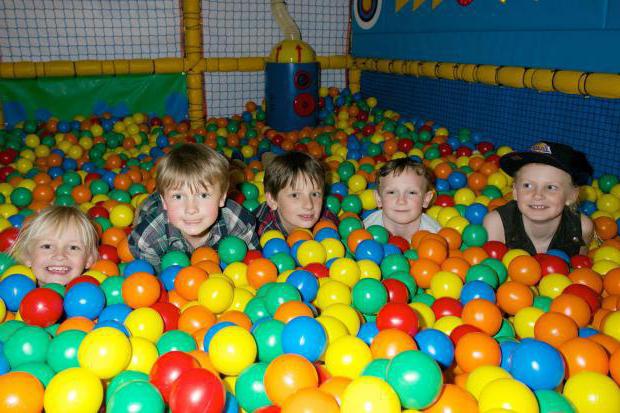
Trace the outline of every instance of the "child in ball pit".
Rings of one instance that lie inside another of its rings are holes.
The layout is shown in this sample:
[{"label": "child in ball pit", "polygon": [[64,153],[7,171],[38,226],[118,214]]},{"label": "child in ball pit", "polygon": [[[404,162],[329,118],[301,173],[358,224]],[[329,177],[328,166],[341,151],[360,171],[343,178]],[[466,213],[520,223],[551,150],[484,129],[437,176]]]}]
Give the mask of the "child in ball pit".
[{"label": "child in ball pit", "polygon": [[80,275],[98,259],[98,234],[91,220],[78,208],[65,206],[52,206],[43,210],[31,220],[27,222],[21,230],[16,241],[10,251],[11,256],[31,268],[40,286],[50,283],[65,285]]},{"label": "child in ball pit", "polygon": [[593,223],[589,218],[575,210],[578,197],[578,186],[587,184],[592,174],[593,170],[584,154],[567,145],[549,141],[542,141],[535,144],[527,152],[514,152],[504,155],[500,160],[500,166],[506,173],[514,178],[513,191],[513,200],[486,215],[483,223],[489,234],[489,239],[503,242],[510,248],[521,248],[532,254],[543,253],[551,249],[559,249],[571,256],[587,252],[587,246],[593,238]]},{"label": "child in ball pit", "polygon": [[269,230],[279,230],[285,237],[296,228],[311,229],[321,219],[328,220],[338,225],[338,218],[323,205],[326,172],[322,164],[317,160],[308,154],[296,151],[291,151],[286,153],[265,159],[266,163],[264,181],[266,202],[259,207],[256,212],[257,224],[256,230],[259,236]]},{"label": "child in ball pit", "polygon": [[375,194],[377,204],[380,209],[372,213],[364,219],[364,226],[367,228],[373,225],[379,225],[384,227],[393,235],[399,236],[409,241],[417,231],[424,230],[434,233],[438,232],[442,227],[435,220],[422,211],[430,205],[434,195],[434,190],[432,186],[433,178],[432,173],[423,165],[408,157],[391,160],[381,167],[378,173],[378,184]]},{"label": "child in ball pit", "polygon": [[227,236],[235,236],[243,240],[251,250],[260,245],[254,229],[255,221],[251,213],[232,200],[226,198],[229,185],[229,162],[223,155],[203,144],[183,144],[173,149],[157,163],[156,191],[147,198],[139,208],[133,229],[128,238],[129,247],[134,257],[148,261],[159,271],[162,256],[171,251],[182,251],[189,255],[197,248],[203,246],[217,247],[218,243]]}]

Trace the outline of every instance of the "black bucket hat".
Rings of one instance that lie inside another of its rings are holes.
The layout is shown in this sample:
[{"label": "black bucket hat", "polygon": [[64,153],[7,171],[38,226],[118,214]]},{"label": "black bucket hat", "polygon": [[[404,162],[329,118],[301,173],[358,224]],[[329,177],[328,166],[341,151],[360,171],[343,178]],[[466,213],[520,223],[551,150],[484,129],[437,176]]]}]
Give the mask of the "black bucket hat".
[{"label": "black bucket hat", "polygon": [[509,176],[514,176],[519,169],[524,166],[531,163],[536,163],[549,165],[565,171],[571,176],[574,185],[583,185],[588,184],[593,173],[593,169],[586,157],[584,153],[574,150],[571,146],[560,143],[548,141],[541,141],[533,144],[529,151],[518,152],[514,152],[504,155],[500,160],[500,166]]}]

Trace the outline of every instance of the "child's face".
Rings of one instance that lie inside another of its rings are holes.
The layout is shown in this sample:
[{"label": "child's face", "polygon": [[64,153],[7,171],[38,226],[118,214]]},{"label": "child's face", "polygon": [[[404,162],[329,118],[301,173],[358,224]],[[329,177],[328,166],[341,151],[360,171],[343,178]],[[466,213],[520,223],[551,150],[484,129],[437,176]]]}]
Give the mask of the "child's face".
[{"label": "child's face", "polygon": [[274,198],[271,193],[266,193],[266,199],[269,207],[273,210],[277,210],[280,218],[285,228],[289,232],[296,228],[312,228],[319,219],[321,214],[323,199],[323,192],[311,179],[301,176],[292,185],[288,185],[284,188]]},{"label": "child's face", "polygon": [[65,285],[83,273],[84,269],[91,266],[95,259],[80,238],[77,228],[69,226],[61,231],[51,231],[43,233],[41,237],[35,239],[31,248],[29,248],[29,256],[23,262],[32,268],[33,272],[38,280],[40,286],[50,283],[56,283]]},{"label": "child's face", "polygon": [[384,223],[387,227],[392,223],[398,225],[407,225],[412,223],[419,219],[423,211],[428,206],[432,199],[433,195],[433,191],[427,191],[427,182],[425,177],[419,175],[414,171],[410,170],[406,170],[397,176],[390,174],[382,178],[380,188],[376,195],[377,205],[383,209],[383,215]]},{"label": "child's face", "polygon": [[186,185],[178,189],[166,191],[162,198],[164,208],[167,212],[170,223],[180,230],[183,236],[193,245],[200,242],[217,219],[219,212],[219,208],[224,206],[226,198],[226,194],[221,191],[218,187],[209,186],[204,190],[198,192],[194,192]]},{"label": "child's face", "polygon": [[517,202],[518,208],[525,217],[535,222],[543,222],[551,220],[560,216],[565,206],[575,202],[578,194],[577,190],[573,185],[569,174],[552,166],[541,164],[529,164],[522,167],[517,173],[513,187],[513,197]]}]

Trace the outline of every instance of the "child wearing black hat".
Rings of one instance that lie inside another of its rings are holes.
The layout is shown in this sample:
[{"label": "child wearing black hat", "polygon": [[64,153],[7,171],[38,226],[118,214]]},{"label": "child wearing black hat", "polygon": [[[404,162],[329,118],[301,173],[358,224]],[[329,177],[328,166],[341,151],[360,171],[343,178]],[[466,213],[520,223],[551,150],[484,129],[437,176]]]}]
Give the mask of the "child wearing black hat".
[{"label": "child wearing black hat", "polygon": [[586,252],[593,235],[593,223],[588,217],[575,210],[578,194],[578,186],[587,184],[593,172],[592,168],[584,154],[567,145],[548,141],[542,141],[533,145],[529,151],[509,153],[500,159],[500,166],[509,175],[514,177],[513,192],[513,200],[489,213],[485,218],[483,223],[489,234],[489,239],[503,242],[510,248],[521,248],[532,254],[543,253],[551,249],[559,249],[571,256]]}]

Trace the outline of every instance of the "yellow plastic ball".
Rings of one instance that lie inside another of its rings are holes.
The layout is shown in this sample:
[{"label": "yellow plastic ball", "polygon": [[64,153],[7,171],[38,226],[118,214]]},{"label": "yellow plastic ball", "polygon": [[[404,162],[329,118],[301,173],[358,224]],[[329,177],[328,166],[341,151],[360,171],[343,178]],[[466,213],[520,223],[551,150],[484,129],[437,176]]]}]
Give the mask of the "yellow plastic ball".
[{"label": "yellow plastic ball", "polygon": [[379,378],[371,376],[363,376],[354,379],[346,388],[342,396],[341,413],[401,413],[401,407],[399,399],[396,393],[390,385],[385,381]]},{"label": "yellow plastic ball", "polygon": [[460,233],[462,233],[465,229],[470,223],[466,218],[459,216],[455,216],[451,218],[450,218],[446,224],[445,227],[451,228],[454,229]]},{"label": "yellow plastic ball", "polygon": [[338,339],[333,343],[328,346],[325,355],[325,366],[331,375],[345,377],[353,379],[359,376],[367,365],[372,359],[372,355],[369,347],[359,338],[351,336],[345,336]]},{"label": "yellow plastic ball", "polygon": [[142,307],[134,310],[126,317],[124,324],[131,334],[132,337],[142,337],[154,343],[156,343],[164,332],[164,323],[162,318],[157,311],[149,307]]},{"label": "yellow plastic ball", "polygon": [[349,305],[341,303],[337,303],[331,305],[323,310],[321,315],[329,316],[333,317],[341,321],[346,327],[350,335],[356,336],[359,330],[360,326],[360,317],[356,310]]},{"label": "yellow plastic ball", "polygon": [[446,225],[447,223],[451,218],[459,216],[459,213],[457,209],[453,207],[443,207],[439,213],[437,217],[437,220],[442,227]]},{"label": "yellow plastic ball", "polygon": [[40,137],[35,134],[28,134],[25,138],[24,142],[27,147],[34,148],[40,145]]},{"label": "yellow plastic ball", "polygon": [[438,271],[431,279],[430,287],[431,293],[436,299],[443,297],[447,297],[459,299],[463,283],[462,279],[457,275],[451,272],[445,271]]},{"label": "yellow plastic ball", "polygon": [[379,266],[374,261],[370,260],[361,260],[357,262],[360,272],[360,279],[368,278],[372,278],[377,280],[381,280],[381,270]]},{"label": "yellow plastic ball", "polygon": [[534,338],[534,328],[537,321],[544,313],[544,310],[534,307],[524,307],[517,312],[514,318],[513,324],[516,333],[518,337],[522,339],[527,338]]},{"label": "yellow plastic ball", "polygon": [[453,330],[459,326],[464,324],[463,320],[456,316],[444,316],[434,321],[433,328],[443,332],[444,333],[449,336]]},{"label": "yellow plastic ball", "polygon": [[616,248],[609,246],[602,246],[595,251],[593,258],[595,262],[606,260],[612,261],[620,264],[620,250]]},{"label": "yellow plastic ball", "polygon": [[328,345],[334,342],[341,337],[345,336],[350,335],[349,331],[343,322],[338,319],[338,318],[323,314],[315,319],[322,325],[326,333],[327,337]]},{"label": "yellow plastic ball", "polygon": [[543,277],[540,281],[538,287],[540,294],[541,295],[549,297],[553,299],[561,294],[565,288],[571,285],[572,281],[566,276],[562,274],[555,273],[551,273]]},{"label": "yellow plastic ball", "polygon": [[530,255],[528,252],[522,249],[511,249],[504,255],[502,259],[502,262],[507,269],[511,261],[515,258],[519,256],[526,255]]},{"label": "yellow plastic ball", "polygon": [[31,268],[25,265],[19,264],[15,264],[10,267],[4,272],[0,278],[0,280],[4,279],[9,276],[15,274],[21,274],[25,275],[32,280],[36,282],[36,278]]},{"label": "yellow plastic ball", "polygon": [[366,178],[360,175],[356,174],[352,175],[347,183],[350,193],[354,193],[356,194],[366,189],[368,183],[367,182]]},{"label": "yellow plastic ball", "polygon": [[44,408],[47,413],[70,413],[99,412],[103,400],[103,386],[101,380],[90,370],[86,368],[69,368],[54,375],[48,384],[44,394]]},{"label": "yellow plastic ball", "polygon": [[592,270],[602,275],[605,275],[610,271],[620,266],[620,264],[617,263],[613,261],[607,260],[602,260],[595,262],[592,267]]},{"label": "yellow plastic ball", "polygon": [[527,412],[535,413],[539,411],[539,406],[536,398],[533,392],[524,384],[511,378],[501,378],[493,381],[488,384],[482,389],[479,399],[479,407],[481,412],[486,412],[492,409],[505,409],[516,412]]},{"label": "yellow plastic ball", "polygon": [[302,243],[299,247],[297,253],[297,259],[301,266],[305,266],[312,263],[317,263],[324,264],[326,260],[326,253],[325,249],[321,243],[317,241],[313,240],[307,240]]},{"label": "yellow plastic ball", "polygon": [[415,302],[408,304],[416,313],[418,317],[420,326],[422,328],[431,328],[436,321],[436,317],[432,309],[427,305],[421,302]]},{"label": "yellow plastic ball", "polygon": [[496,366],[487,365],[478,367],[468,374],[466,385],[466,390],[469,392],[478,400],[480,399],[480,395],[485,386],[494,381],[494,380],[506,378],[509,379],[513,377],[503,368]]},{"label": "yellow plastic ball", "polygon": [[257,353],[257,346],[253,336],[250,332],[243,328],[238,326],[230,326],[222,329],[215,334],[211,340],[208,351],[213,366],[221,373],[230,376],[235,376],[240,374],[245,368],[254,363]]},{"label": "yellow plastic ball", "polygon": [[487,180],[488,185],[493,185],[500,189],[500,190],[506,187],[508,183],[508,179],[507,181],[505,174],[504,176],[501,172],[493,172],[488,178],[488,182]]},{"label": "yellow plastic ball", "polygon": [[620,311],[615,311],[606,316],[604,320],[603,328],[603,332],[608,335],[616,339],[616,340],[620,340]]},{"label": "yellow plastic ball", "polygon": [[233,283],[235,287],[242,287],[248,285],[247,274],[248,265],[243,262],[233,262],[227,266],[224,270],[224,275],[228,277]]},{"label": "yellow plastic ball", "polygon": [[109,219],[113,226],[120,228],[125,228],[133,223],[134,216],[134,212],[132,208],[128,205],[124,204],[120,204],[113,207],[111,211]]},{"label": "yellow plastic ball", "polygon": [[200,285],[198,293],[198,302],[214,313],[219,314],[229,308],[233,300],[234,292],[234,287],[232,282],[226,277],[214,277],[212,276]]},{"label": "yellow plastic ball", "polygon": [[620,199],[615,196],[611,194],[604,194],[597,200],[596,204],[598,209],[605,212],[612,213],[620,209]]},{"label": "yellow plastic ball", "polygon": [[497,148],[496,153],[500,157],[512,152],[513,152],[513,149],[511,147],[507,146],[499,146],[501,147]]},{"label": "yellow plastic ball", "polygon": [[34,151],[37,158],[45,157],[49,156],[51,152],[50,148],[44,145],[40,145],[36,147],[35,147]]},{"label": "yellow plastic ball", "polygon": [[339,258],[333,261],[329,269],[329,275],[331,279],[342,282],[346,285],[351,288],[359,281],[360,277],[360,270],[357,264],[354,259],[348,258]]},{"label": "yellow plastic ball", "polygon": [[149,374],[154,364],[158,360],[159,354],[156,345],[152,342],[144,338],[138,337],[132,337],[129,339],[132,351],[130,361],[127,370],[138,371]]},{"label": "yellow plastic ball", "polygon": [[340,240],[333,238],[327,238],[320,241],[321,245],[324,247],[326,256],[325,260],[327,261],[331,259],[336,258],[344,257],[346,251],[344,246]]},{"label": "yellow plastic ball", "polygon": [[476,194],[472,190],[468,188],[459,188],[455,193],[453,198],[456,204],[459,204],[468,206],[472,204],[476,198]]},{"label": "yellow plastic ball", "polygon": [[374,190],[370,189],[364,189],[359,195],[360,200],[362,204],[362,208],[365,210],[377,209],[377,206]]},{"label": "yellow plastic ball", "polygon": [[33,163],[31,160],[24,158],[20,158],[15,164],[15,168],[19,173],[24,174],[25,174],[30,171],[33,167]]},{"label": "yellow plastic ball", "polygon": [[235,310],[240,311],[244,311],[248,303],[256,294],[249,290],[250,286],[243,287],[235,288],[233,293],[233,297],[230,307],[225,311]]},{"label": "yellow plastic ball", "polygon": [[110,327],[103,327],[91,331],[85,336],[78,349],[78,359],[80,366],[88,369],[102,379],[110,379],[126,369],[131,359],[132,351],[131,345],[129,339],[120,330]]},{"label": "yellow plastic ball", "polygon": [[616,413],[620,411],[620,391],[617,384],[609,377],[596,372],[584,371],[570,377],[564,385],[563,394],[575,407],[576,411],[581,412],[612,413]]},{"label": "yellow plastic ball", "polygon": [[327,279],[320,284],[314,304],[320,309],[323,310],[334,304],[340,303],[350,305],[352,300],[351,291],[348,286],[341,282],[329,279]]}]

